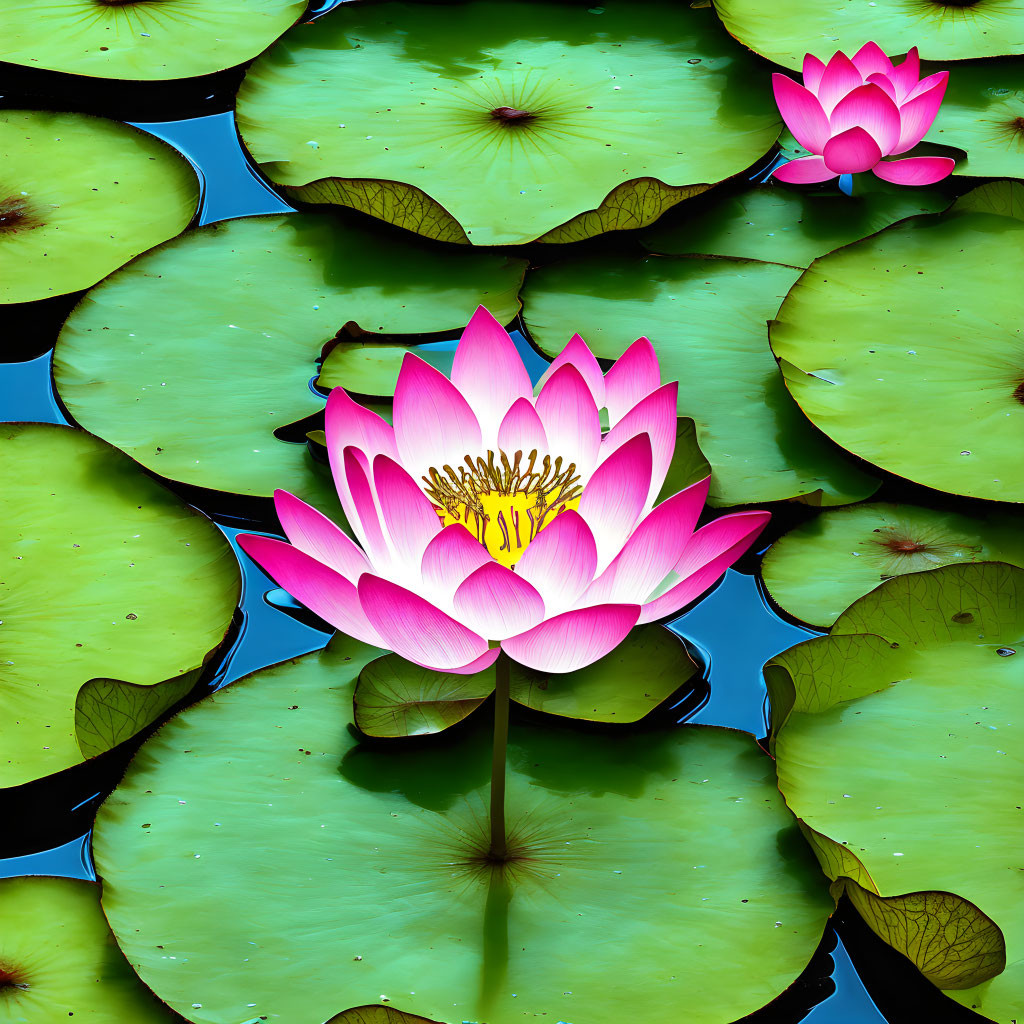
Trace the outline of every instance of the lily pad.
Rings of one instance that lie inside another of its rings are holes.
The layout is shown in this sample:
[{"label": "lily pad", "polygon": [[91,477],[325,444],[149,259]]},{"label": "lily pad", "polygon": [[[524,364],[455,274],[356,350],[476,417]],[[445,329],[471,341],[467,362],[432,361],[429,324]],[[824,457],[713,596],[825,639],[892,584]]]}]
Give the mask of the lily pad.
[{"label": "lily pad", "polygon": [[[199,183],[189,163],[166,144],[125,124],[82,114],[16,110],[0,110],[0,303],[29,301],[87,288],[141,252],[180,233],[193,218],[199,199]],[[0,12],[0,39],[5,15]]]},{"label": "lily pad", "polygon": [[[782,363],[790,392],[810,419],[839,444],[873,464],[932,488],[976,497],[1024,502],[1024,461],[1019,456],[1024,437],[1024,358],[1017,292],[1024,272],[1024,221],[972,208],[969,194],[943,214],[914,217],[815,261],[791,290],[770,330],[772,347]],[[986,205],[1001,191],[1009,209],[1013,192],[1008,182],[985,187]]]},{"label": "lily pad", "polygon": [[77,421],[164,477],[213,489],[265,496],[282,487],[331,508],[334,490],[327,467],[311,460],[301,431],[294,444],[277,438],[274,431],[323,410],[324,398],[310,387],[322,349],[351,320],[367,331],[388,335],[461,330],[478,304],[485,303],[500,320],[511,321],[518,310],[517,293],[526,262],[496,254],[440,249],[409,237],[398,239],[345,224],[333,215],[291,214],[233,220],[195,230],[141,257],[88,293],[70,316],[59,337],[53,362],[57,391]]},{"label": "lily pad", "polygon": [[1002,561],[1024,567],[1024,528],[1019,517],[993,515],[975,518],[911,505],[867,504],[825,512],[791,531],[775,542],[762,561],[762,575],[771,596],[786,612],[811,624],[828,628],[849,605],[884,581],[898,575],[929,570],[948,564],[985,561]]},{"label": "lily pad", "polygon": [[389,398],[393,395],[399,371],[405,355],[411,351],[450,377],[454,358],[454,349],[433,350],[411,345],[393,345],[382,342],[341,340],[326,356],[317,383],[317,387],[328,390],[338,386],[362,395],[381,396]]},{"label": "lily pad", "polygon": [[114,941],[99,904],[100,885],[76,879],[33,876],[0,879],[0,910],[4,923],[0,937],[0,1015],[5,1022],[51,1022],[83,1019],[92,1024],[171,1024],[182,1019],[159,1002],[139,981]]},{"label": "lily pad", "polygon": [[355,676],[379,652],[338,635],[324,651],[257,673],[181,713],[145,744],[98,816],[94,850],[104,882],[104,909],[132,963],[159,996],[201,1024],[237,1019],[239,1005],[289,1024],[329,1019],[342,1006],[382,1004],[447,1024],[548,1015],[551,1020],[631,1020],[675,1024],[682,1004],[692,1024],[722,1024],[766,1004],[798,974],[815,949],[828,912],[819,873],[775,787],[771,761],[746,736],[713,728],[630,731],[609,744],[606,737],[511,724],[507,810],[514,859],[498,870],[484,860],[491,729],[487,722],[412,748],[364,746],[349,729]]},{"label": "lily pad", "polygon": [[143,712],[134,714],[130,731],[122,723],[108,730],[98,714],[87,715],[80,739],[76,731],[76,699],[84,684],[99,677],[128,679],[137,684],[155,684],[197,668],[224,637],[239,597],[240,582],[237,562],[220,532],[121,453],[81,430],[42,424],[6,424],[0,434],[0,478],[4,479],[3,546],[7,567],[2,585],[4,655],[0,670],[0,688],[4,692],[0,742],[0,786],[16,786],[82,762],[81,742],[90,753],[99,753],[147,725],[164,708],[143,702]]},{"label": "lily pad", "polygon": [[691,205],[668,215],[642,234],[643,241],[653,252],[671,255],[699,254],[740,257],[806,268],[814,259],[909,216],[942,210],[948,206],[951,199],[936,189],[898,187],[881,183],[877,187],[853,196],[792,190],[773,185],[759,186],[748,191],[700,202],[700,213],[690,214]]},{"label": "lily pad", "polygon": [[1024,5],[1016,0],[829,0],[777,0],[769,6],[757,0],[713,0],[727,31],[756,52],[790,68],[799,68],[806,52],[826,61],[839,49],[852,56],[866,40],[875,40],[888,55],[899,55],[917,45],[922,58],[946,61],[1024,52]]},{"label": "lily pad", "polygon": [[[679,638],[658,624],[636,627],[612,653],[584,668],[568,673],[549,673],[533,670],[512,662],[510,688],[512,701],[549,714],[590,721],[631,723],[640,720],[699,672]],[[360,674],[355,693],[355,723],[369,736],[392,737],[437,733],[464,719],[485,701],[495,689],[494,668],[472,675],[457,675],[426,670],[392,654],[371,662]]]},{"label": "lily pad", "polygon": [[894,578],[853,604],[837,621],[830,636],[808,641],[775,658],[767,667],[780,786],[788,804],[812,832],[823,867],[849,891],[874,930],[918,965],[925,975],[959,1001],[1004,1024],[1017,1018],[1024,999],[1024,908],[1019,881],[1020,777],[1021,724],[1024,710],[1024,570],[997,562],[946,567]]},{"label": "lily pad", "polygon": [[404,1013],[387,1006],[379,1005],[369,1005],[350,1009],[331,1018],[326,1024],[439,1024],[420,1017]]},{"label": "lily pad", "polygon": [[560,349],[567,332],[579,331],[598,357],[617,358],[639,334],[649,337],[657,352],[664,380],[679,380],[679,413],[695,420],[700,448],[713,469],[709,503],[719,506],[800,497],[812,504],[840,504],[864,498],[874,491],[878,482],[854,466],[837,448],[811,426],[788,396],[767,341],[767,325],[800,272],[796,268],[748,260],[604,256],[550,265],[528,275],[523,294],[525,322],[534,340],[548,356]]},{"label": "lily pad", "polygon": [[504,0],[460,4],[445,18],[433,4],[347,4],[312,24],[297,26],[251,67],[238,96],[238,121],[243,140],[269,177],[299,201],[347,205],[437,240],[485,245],[543,241],[564,242],[650,223],[671,206],[744,169],[770,149],[779,132],[779,118],[761,67],[722,31],[712,12],[665,0],[611,0],[599,7]]},{"label": "lily pad", "polygon": [[304,12],[306,0],[49,0],[43,16],[33,0],[6,0],[0,14],[0,61],[81,75],[118,79],[155,80],[193,77],[211,73],[242,63],[262,51]]},{"label": "lily pad", "polygon": [[[952,146],[964,151],[967,158],[958,161],[955,171],[957,175],[1024,177],[1024,62],[1019,58],[960,64],[950,69],[949,84],[935,121],[925,137],[926,141]],[[937,66],[922,69],[922,76],[942,69]]]}]

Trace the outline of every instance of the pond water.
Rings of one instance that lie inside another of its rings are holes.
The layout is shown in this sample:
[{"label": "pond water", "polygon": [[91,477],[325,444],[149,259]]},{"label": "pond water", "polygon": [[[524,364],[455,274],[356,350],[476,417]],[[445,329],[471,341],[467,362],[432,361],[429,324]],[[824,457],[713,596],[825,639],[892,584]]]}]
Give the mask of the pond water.
[{"label": "pond water", "polygon": [[[230,71],[159,93],[150,83],[113,92],[78,90],[72,77],[0,67],[0,89],[5,105],[74,107],[125,119],[176,147],[194,165],[204,189],[198,223],[290,209],[267,185],[242,152],[229,106],[239,72]],[[781,618],[769,605],[756,575],[757,557],[749,556],[705,598],[670,624],[706,666],[704,683],[678,705],[680,721],[739,729],[764,736],[767,707],[760,666],[771,656],[816,633]],[[898,956],[874,937],[847,906],[840,907],[809,970],[777,1004],[747,1020],[782,1023],[803,1020],[817,1024],[863,1024],[982,1019],[941,996]],[[47,874],[93,879],[88,827],[96,808],[122,773],[127,756],[121,751],[64,773],[58,782],[32,784],[4,797],[13,811],[6,820],[23,823],[6,832],[0,848],[0,875]],[[256,669],[324,646],[329,635],[235,547],[245,579],[232,645],[204,677],[209,690],[225,685]],[[5,362],[0,363],[0,421],[67,422],[51,385],[50,351],[69,300],[22,304],[14,313]],[[206,509],[232,544],[237,532],[266,529],[249,504]],[[546,365],[520,333],[516,339],[535,378]]]}]

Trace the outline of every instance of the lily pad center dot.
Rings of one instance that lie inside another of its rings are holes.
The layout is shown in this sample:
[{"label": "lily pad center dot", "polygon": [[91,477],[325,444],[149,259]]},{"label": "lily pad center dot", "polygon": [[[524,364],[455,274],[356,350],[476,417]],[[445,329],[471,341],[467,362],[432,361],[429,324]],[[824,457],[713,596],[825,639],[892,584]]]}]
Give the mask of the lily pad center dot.
[{"label": "lily pad center dot", "polygon": [[26,227],[34,226],[34,222],[28,207],[26,199],[20,196],[10,196],[0,200],[0,232],[16,232]]},{"label": "lily pad center dot", "polygon": [[1024,404],[1024,380],[1022,380],[1016,387],[1013,393],[1013,397],[1018,403]]},{"label": "lily pad center dot", "polygon": [[8,993],[9,989],[16,989],[27,990],[29,987],[26,977],[20,969],[11,965],[0,963],[0,994]]},{"label": "lily pad center dot", "polygon": [[500,106],[491,110],[491,117],[504,127],[510,127],[528,124],[536,120],[537,114],[509,106]]}]

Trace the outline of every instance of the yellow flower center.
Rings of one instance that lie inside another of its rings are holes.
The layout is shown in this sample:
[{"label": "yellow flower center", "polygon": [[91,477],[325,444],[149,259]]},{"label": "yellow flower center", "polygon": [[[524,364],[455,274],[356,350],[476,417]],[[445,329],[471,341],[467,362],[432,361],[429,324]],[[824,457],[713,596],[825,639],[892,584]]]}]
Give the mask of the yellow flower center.
[{"label": "yellow flower center", "polygon": [[540,456],[535,449],[526,456],[518,450],[512,458],[500,450],[474,459],[467,454],[459,467],[443,466],[441,470],[432,467],[423,478],[427,495],[434,504],[443,525],[461,522],[471,531],[497,561],[510,568],[516,564],[531,541],[564,510],[578,508],[582,491],[574,462],[564,466],[562,457]]}]

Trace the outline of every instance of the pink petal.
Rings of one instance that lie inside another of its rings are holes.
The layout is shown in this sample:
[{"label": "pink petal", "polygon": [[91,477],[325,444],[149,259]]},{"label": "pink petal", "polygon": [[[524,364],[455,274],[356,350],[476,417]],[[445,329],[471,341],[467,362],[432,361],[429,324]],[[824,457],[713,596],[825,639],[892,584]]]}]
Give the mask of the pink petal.
[{"label": "pink petal", "polygon": [[536,409],[548,438],[549,453],[553,458],[561,456],[564,467],[574,462],[581,474],[588,474],[596,459],[601,439],[601,431],[599,415],[590,390],[580,372],[573,366],[567,364],[558,369],[544,385],[536,399]]},{"label": "pink petal", "polygon": [[893,70],[893,64],[876,42],[870,41],[862,46],[852,58],[852,62],[865,80],[871,75],[876,73],[887,74]]},{"label": "pink petal", "polygon": [[575,366],[587,384],[594,399],[595,404],[599,410],[605,406],[605,386],[604,375],[593,353],[579,334],[575,334],[566,346],[556,357],[537,383],[542,387],[552,375],[562,366],[568,364]]},{"label": "pink petal", "polygon": [[529,376],[511,338],[502,326],[484,307],[479,306],[462,334],[454,356],[451,380],[473,409],[489,446],[493,443],[501,417],[518,398],[533,398],[533,389]]},{"label": "pink petal", "polygon": [[328,397],[325,415],[325,426],[326,442],[333,472],[337,478],[343,465],[343,452],[347,446],[361,449],[371,461],[378,454],[382,453],[397,459],[397,451],[393,428],[378,415],[355,402],[341,387],[332,389]]},{"label": "pink petal", "polygon": [[670,382],[660,387],[639,402],[613,426],[603,440],[600,456],[602,464],[614,451],[639,434],[644,433],[649,436],[652,450],[652,468],[650,486],[644,508],[650,508],[656,499],[664,482],[674,451],[677,434],[677,402],[678,382]]},{"label": "pink petal", "polygon": [[904,62],[887,75],[895,89],[897,102],[901,102],[917,87],[920,76],[920,64],[917,47],[913,47],[908,53]]},{"label": "pink petal", "polygon": [[426,585],[433,590],[446,602],[451,598],[459,585],[475,570],[492,560],[491,556],[462,523],[454,523],[441,530],[425,547],[421,564],[421,574]]},{"label": "pink petal", "polygon": [[440,520],[432,504],[405,470],[386,455],[378,455],[373,464],[373,478],[383,522],[397,560],[402,565],[418,568],[427,544],[442,529]]},{"label": "pink petal", "polygon": [[582,600],[588,603],[619,602],[643,603],[673,569],[683,552],[703,508],[711,479],[705,478],[659,504],[640,522],[617,556],[586,592]]},{"label": "pink petal", "polygon": [[811,92],[816,94],[826,65],[818,58],[809,53],[804,56],[802,68],[803,85]]},{"label": "pink petal", "polygon": [[286,535],[293,546],[333,569],[354,583],[370,566],[363,551],[332,521],[317,510],[286,491],[274,490],[275,511]]},{"label": "pink petal", "polygon": [[591,529],[581,515],[571,509],[557,515],[529,544],[516,566],[516,573],[535,586],[543,599],[548,614],[552,615],[572,606],[578,597],[593,580],[597,565],[597,546]]},{"label": "pink petal", "polygon": [[482,436],[478,422],[466,399],[442,373],[412,353],[406,353],[396,385],[394,400],[394,429],[401,464],[417,479],[432,467],[440,468],[445,464],[460,465],[466,455],[479,455],[482,447]]},{"label": "pink petal", "polygon": [[384,646],[410,661],[435,670],[461,672],[487,652],[489,647],[484,639],[418,595],[385,579],[365,573],[359,581],[358,592],[362,607],[369,621],[381,636]]},{"label": "pink petal", "polygon": [[800,145],[814,153],[820,154],[830,136],[829,122],[817,98],[814,94],[785,75],[776,73],[772,75],[773,88],[776,101],[784,121]]},{"label": "pink petal", "polygon": [[933,77],[937,79],[928,89],[905,102],[899,109],[902,126],[897,146],[891,152],[897,154],[906,152],[915,146],[922,140],[934,121],[945,94],[948,81],[948,72],[943,72]]},{"label": "pink petal", "polygon": [[870,169],[881,159],[881,151],[879,146],[867,131],[859,127],[853,127],[829,140],[825,147],[824,158],[827,167],[838,174],[855,173]]},{"label": "pink petal", "polygon": [[378,454],[382,453],[397,458],[397,450],[392,426],[375,413],[354,402],[342,388],[333,388],[328,397],[325,414],[326,445],[333,477],[342,506],[358,538],[363,539],[358,526],[351,519],[351,498],[346,480],[344,453],[347,448],[351,447],[364,453],[370,462]]},{"label": "pink petal", "polygon": [[593,534],[597,545],[598,563],[602,571],[621,549],[647,505],[652,473],[652,449],[649,434],[641,433],[632,438],[616,450],[603,461],[585,486],[578,510]]},{"label": "pink petal", "polygon": [[658,359],[654,349],[647,337],[641,337],[628,347],[609,369],[605,376],[605,402],[608,412],[609,424],[612,428],[629,410],[659,387],[661,383]]},{"label": "pink petal", "polygon": [[822,156],[810,156],[789,161],[772,171],[773,176],[782,181],[797,184],[806,184],[829,180],[837,175],[826,167]]},{"label": "pink petal", "polygon": [[849,58],[841,52],[837,52],[830,60],[823,73],[817,91],[817,96],[826,115],[830,115],[834,107],[846,94],[863,84],[863,77]]},{"label": "pink petal", "polygon": [[697,531],[691,538],[674,570],[682,579],[662,595],[644,605],[640,617],[641,622],[650,622],[674,613],[704,592],[751,546],[771,517],[769,513],[760,511],[737,513],[721,517]]},{"label": "pink petal", "polygon": [[[899,141],[901,126],[900,110],[883,89],[873,84],[866,84],[852,91],[837,104],[829,119],[833,136],[838,138],[849,129],[860,128],[872,138],[881,154],[889,154]],[[834,166],[829,155],[835,151],[826,146],[825,157],[827,165]]]},{"label": "pink petal", "polygon": [[455,610],[460,619],[476,632],[490,640],[502,640],[530,629],[544,618],[545,610],[544,602],[536,588],[512,570],[492,560],[471,573],[458,588],[454,596]]},{"label": "pink petal", "polygon": [[343,478],[348,499],[343,501],[343,507],[350,524],[360,541],[372,566],[379,570],[391,563],[391,555],[382,529],[380,512],[370,483],[368,467],[364,464],[365,456],[359,449],[349,447],[344,450]]},{"label": "pink petal", "polygon": [[904,104],[928,91],[940,82],[945,82],[948,78],[948,72],[937,72],[921,80],[914,87],[903,101]]},{"label": "pink petal", "polygon": [[518,451],[522,451],[526,457],[535,449],[542,456],[549,452],[549,444],[542,423],[531,401],[525,398],[519,398],[515,402],[502,419],[497,435],[498,448],[511,457]]},{"label": "pink petal", "polygon": [[881,161],[872,168],[873,173],[881,179],[898,184],[916,186],[930,185],[948,176],[953,172],[955,160],[945,157],[917,157],[891,161]]},{"label": "pink petal", "polygon": [[236,538],[243,550],[281,586],[300,602],[341,631],[363,642],[382,647],[387,647],[364,613],[354,585],[338,573],[297,548],[282,541],[256,535],[241,534]]},{"label": "pink petal", "polygon": [[584,667],[603,657],[621,643],[635,623],[639,613],[639,605],[606,605],[573,610],[547,620],[530,630],[502,642],[501,647],[514,660],[528,667],[542,671],[565,673]]},{"label": "pink petal", "polygon": [[869,76],[867,80],[869,84],[875,85],[882,89],[895,103],[898,100],[896,88],[887,76],[878,72]]}]

